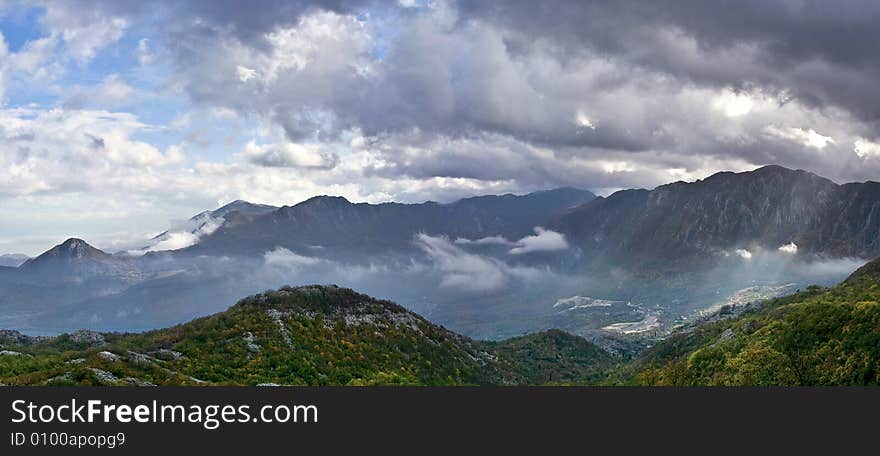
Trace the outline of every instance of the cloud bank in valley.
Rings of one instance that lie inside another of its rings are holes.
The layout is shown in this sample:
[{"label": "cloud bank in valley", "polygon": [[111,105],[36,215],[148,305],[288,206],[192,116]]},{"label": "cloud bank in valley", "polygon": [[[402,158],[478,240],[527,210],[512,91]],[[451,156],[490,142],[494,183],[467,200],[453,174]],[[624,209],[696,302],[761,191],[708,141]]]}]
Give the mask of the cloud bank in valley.
[{"label": "cloud bank in valley", "polygon": [[562,233],[557,232],[540,227],[534,227],[535,234],[527,236],[515,241],[511,241],[504,237],[499,235],[486,237],[478,239],[457,238],[453,244],[464,246],[489,246],[493,245],[509,247],[508,253],[514,255],[521,255],[536,252],[555,252],[565,250],[569,248],[569,244]]}]

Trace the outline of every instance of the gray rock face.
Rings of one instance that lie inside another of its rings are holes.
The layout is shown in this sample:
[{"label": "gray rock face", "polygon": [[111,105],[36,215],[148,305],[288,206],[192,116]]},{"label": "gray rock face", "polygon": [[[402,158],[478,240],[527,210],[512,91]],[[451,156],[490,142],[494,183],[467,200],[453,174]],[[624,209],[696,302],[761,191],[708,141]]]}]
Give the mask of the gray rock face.
[{"label": "gray rock face", "polygon": [[50,385],[72,381],[72,377],[70,371],[65,373],[48,379],[43,383],[46,385]]},{"label": "gray rock face", "polygon": [[23,334],[17,331],[11,330],[0,330],[0,344],[9,345],[25,345],[29,344],[33,342],[34,338]]},{"label": "gray rock face", "polygon": [[95,376],[100,382],[107,384],[113,384],[119,382],[119,380],[116,376],[109,372],[96,368],[88,368]]},{"label": "gray rock face", "polygon": [[148,387],[157,386],[157,385],[151,382],[136,378],[132,377],[126,377],[122,380],[132,386],[144,387]]},{"label": "gray rock face", "polygon": [[149,354],[157,358],[168,361],[176,361],[186,357],[184,354],[177,351],[172,350],[163,348],[149,352]]},{"label": "gray rock face", "polygon": [[153,360],[150,356],[128,350],[127,352],[130,362],[143,366],[150,366],[153,364]]},{"label": "gray rock face", "polygon": [[720,335],[720,340],[725,341],[729,341],[733,339],[735,335],[734,330],[730,328],[726,328]]},{"label": "gray rock face", "polygon": [[117,362],[121,361],[121,356],[118,355],[111,352],[105,351],[104,351],[97,353],[97,357],[105,361],[110,362]]},{"label": "gray rock face", "polygon": [[70,334],[70,340],[75,343],[82,344],[87,344],[93,346],[102,346],[106,344],[105,337],[100,333],[89,330],[77,330]]},{"label": "gray rock face", "polygon": [[248,357],[250,358],[257,355],[261,349],[260,345],[256,343],[256,337],[250,332],[245,332],[242,337],[246,345],[248,352]]},{"label": "gray rock face", "polygon": [[0,356],[12,356],[25,357],[29,357],[32,355],[25,354],[20,352],[8,350],[0,350]]}]

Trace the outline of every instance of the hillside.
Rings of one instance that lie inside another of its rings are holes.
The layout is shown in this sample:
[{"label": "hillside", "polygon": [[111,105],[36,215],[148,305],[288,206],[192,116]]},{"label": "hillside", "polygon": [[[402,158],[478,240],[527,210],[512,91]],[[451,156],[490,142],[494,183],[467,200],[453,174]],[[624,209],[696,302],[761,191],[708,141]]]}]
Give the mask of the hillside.
[{"label": "hillside", "polygon": [[875,260],[862,267],[841,284],[829,289],[814,287],[787,297],[771,300],[747,310],[739,315],[686,328],[646,352],[628,371],[637,383],[648,385],[880,385],[880,260]]},{"label": "hillside", "polygon": [[880,184],[873,182],[839,185],[827,179],[802,170],[793,170],[778,166],[766,166],[752,171],[739,173],[722,172],[691,183],[675,182],[649,190],[623,190],[604,198],[598,198],[559,217],[550,227],[563,233],[586,252],[594,263],[616,265],[641,272],[658,271],[664,272],[695,271],[717,262],[739,249],[776,251],[781,246],[795,243],[797,255],[822,255],[828,257],[853,257],[872,258],[880,256],[880,216]]},{"label": "hillside", "polygon": [[580,337],[558,330],[549,330],[543,332],[531,334],[502,341],[487,343],[488,348],[502,359],[507,361],[513,370],[524,383],[531,384],[594,384],[604,380],[608,372],[620,361],[601,348]]},{"label": "hillside", "polygon": [[389,301],[381,301],[338,287],[305,286],[269,292],[244,299],[224,312],[171,328],[139,334],[104,334],[82,331],[53,338],[35,339],[10,331],[0,333],[0,382],[7,384],[166,385],[232,384],[339,385],[398,384],[425,385],[474,385],[539,384],[551,381],[582,382],[581,373],[592,375],[591,363],[608,364],[608,355],[582,339],[553,333],[554,351],[548,351],[542,335],[530,337],[541,357],[522,356],[523,341],[495,344],[477,342],[444,329]]}]

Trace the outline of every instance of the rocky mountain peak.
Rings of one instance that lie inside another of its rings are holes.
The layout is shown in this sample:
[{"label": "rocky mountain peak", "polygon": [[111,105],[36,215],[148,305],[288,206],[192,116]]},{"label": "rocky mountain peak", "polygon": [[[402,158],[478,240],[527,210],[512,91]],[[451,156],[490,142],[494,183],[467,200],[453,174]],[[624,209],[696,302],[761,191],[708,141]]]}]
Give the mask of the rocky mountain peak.
[{"label": "rocky mountain peak", "polygon": [[28,261],[21,266],[23,268],[30,268],[59,263],[78,263],[99,261],[104,261],[113,258],[111,255],[92,246],[82,239],[76,238],[70,238],[37,257]]}]

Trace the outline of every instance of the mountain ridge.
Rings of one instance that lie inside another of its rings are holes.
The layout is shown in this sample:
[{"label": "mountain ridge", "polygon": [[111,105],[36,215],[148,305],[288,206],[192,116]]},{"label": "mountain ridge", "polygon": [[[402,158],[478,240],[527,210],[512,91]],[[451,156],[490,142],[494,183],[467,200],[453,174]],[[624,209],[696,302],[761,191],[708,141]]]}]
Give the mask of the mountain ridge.
[{"label": "mountain ridge", "polygon": [[280,246],[294,250],[317,246],[333,249],[341,256],[386,250],[391,251],[412,251],[412,239],[417,233],[441,234],[453,237],[481,237],[491,235],[501,235],[516,238],[531,234],[533,228],[547,221],[554,215],[595,198],[591,192],[569,188],[561,188],[522,195],[490,195],[467,198],[444,204],[434,202],[416,203],[353,203],[343,197],[322,195],[313,197],[292,206],[283,206],[274,211],[254,216],[233,216],[213,233],[202,238],[199,243],[183,250],[183,254],[202,254],[206,252],[243,253],[260,254]]},{"label": "mountain ridge", "polygon": [[652,189],[622,190],[604,198],[598,198],[557,218],[549,226],[568,236],[589,255],[636,269],[658,269],[674,271],[703,265],[741,249],[763,248],[769,251],[790,243],[796,244],[799,253],[833,257],[874,257],[880,255],[880,245],[876,240],[880,232],[880,184],[870,182],[839,185],[830,180],[803,170],[791,170],[775,164],[740,173],[722,172],[694,182],[678,182],[662,185]]}]

